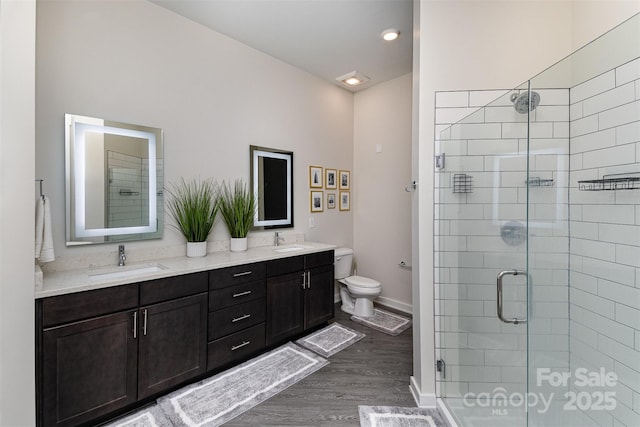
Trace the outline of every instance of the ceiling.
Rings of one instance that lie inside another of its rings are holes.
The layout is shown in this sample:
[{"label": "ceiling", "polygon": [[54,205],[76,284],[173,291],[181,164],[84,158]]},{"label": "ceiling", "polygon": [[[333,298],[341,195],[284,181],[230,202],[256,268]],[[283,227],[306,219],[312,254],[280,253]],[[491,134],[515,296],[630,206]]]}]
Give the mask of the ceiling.
[{"label": "ceiling", "polygon": [[[356,71],[370,78],[367,83],[348,89],[355,92],[403,75],[412,71],[412,0],[150,0],[157,4],[256,49],[339,86],[345,87],[336,81],[337,77]],[[392,42],[386,42],[379,35],[388,28],[400,29],[400,37]]]}]

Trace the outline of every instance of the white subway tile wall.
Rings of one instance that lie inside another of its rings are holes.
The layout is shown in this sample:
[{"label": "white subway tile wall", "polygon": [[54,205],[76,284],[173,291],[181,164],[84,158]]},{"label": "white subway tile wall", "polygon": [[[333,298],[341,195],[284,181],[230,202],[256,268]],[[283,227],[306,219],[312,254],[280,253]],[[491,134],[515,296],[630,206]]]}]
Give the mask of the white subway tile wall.
[{"label": "white subway tile wall", "polygon": [[[510,221],[524,225],[528,214],[531,223],[529,273],[537,286],[530,296],[530,365],[542,364],[561,370],[568,369],[568,222],[567,200],[569,155],[568,90],[540,90],[541,103],[533,112],[530,127],[534,139],[527,145],[527,115],[516,112],[510,99],[511,91],[467,91],[438,93],[436,97],[436,128],[442,132],[436,134],[438,152],[446,154],[446,168],[436,173],[436,234],[438,357],[446,361],[447,376],[438,380],[442,396],[461,397],[466,393],[491,392],[502,386],[509,394],[526,392],[527,325],[504,324],[497,318],[496,279],[499,271],[514,269],[525,270],[527,266],[525,241],[511,245],[501,237],[501,227]],[[504,283],[504,315],[509,318],[527,316],[525,276],[505,276]],[[463,173],[472,176],[472,191],[468,193],[453,193],[453,175]],[[531,207],[527,213],[527,166],[531,169],[531,176],[553,185],[541,185],[530,192]],[[469,108],[488,102],[492,97],[496,100],[483,108],[470,112]],[[531,161],[527,164],[527,149],[531,154]],[[455,118],[464,120],[453,125]]]},{"label": "white subway tile wall", "polygon": [[[571,321],[570,364],[572,369],[583,367],[596,371],[602,367],[617,374],[618,384],[615,388],[617,405],[614,411],[586,412],[601,425],[640,426],[640,268],[640,223],[638,215],[640,208],[640,190],[596,191],[579,191],[577,181],[599,179],[608,174],[636,172],[640,174],[640,94],[637,89],[640,82],[640,57],[570,89],[571,151],[571,169],[570,210],[577,215],[571,215],[570,310]],[[573,122],[583,122],[574,127]],[[576,388],[576,392],[586,390]]]}]

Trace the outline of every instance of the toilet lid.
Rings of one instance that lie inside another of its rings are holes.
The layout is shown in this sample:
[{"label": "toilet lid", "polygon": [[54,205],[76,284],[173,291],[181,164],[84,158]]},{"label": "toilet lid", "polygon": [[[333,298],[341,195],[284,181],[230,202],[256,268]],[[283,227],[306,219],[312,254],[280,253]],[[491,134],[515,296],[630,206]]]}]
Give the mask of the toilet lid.
[{"label": "toilet lid", "polygon": [[348,285],[352,285],[365,288],[371,288],[380,287],[380,283],[378,281],[368,278],[360,276],[350,276],[345,279]]}]

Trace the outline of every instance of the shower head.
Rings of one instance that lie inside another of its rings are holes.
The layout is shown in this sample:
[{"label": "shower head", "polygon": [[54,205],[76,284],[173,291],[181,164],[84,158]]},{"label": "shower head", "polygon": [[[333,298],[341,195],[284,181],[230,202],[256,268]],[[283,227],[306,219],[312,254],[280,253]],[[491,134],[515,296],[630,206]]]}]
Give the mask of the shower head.
[{"label": "shower head", "polygon": [[527,113],[529,111],[533,111],[538,105],[540,101],[540,95],[534,91],[529,92],[524,92],[520,94],[513,93],[510,98],[514,105],[516,111],[521,114]]}]

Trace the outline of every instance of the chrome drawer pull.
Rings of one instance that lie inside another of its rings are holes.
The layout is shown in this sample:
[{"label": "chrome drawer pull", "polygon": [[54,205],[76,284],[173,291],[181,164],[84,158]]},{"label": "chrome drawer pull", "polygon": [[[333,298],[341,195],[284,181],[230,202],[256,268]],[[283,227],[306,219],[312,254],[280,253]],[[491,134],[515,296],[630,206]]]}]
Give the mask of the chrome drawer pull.
[{"label": "chrome drawer pull", "polygon": [[250,291],[239,292],[241,293],[233,294],[233,296],[231,297],[235,298],[251,294],[253,292],[249,290]]},{"label": "chrome drawer pull", "polygon": [[246,272],[237,273],[232,276],[234,277],[239,277],[248,275],[252,274],[252,271],[244,271]]},{"label": "chrome drawer pull", "polygon": [[232,319],[232,323],[246,319],[252,316],[250,314],[246,314],[242,316],[237,318]]},{"label": "chrome drawer pull", "polygon": [[241,348],[246,346],[250,344],[250,341],[244,341],[243,343],[238,345],[234,346],[231,347],[231,351],[234,351]]}]

